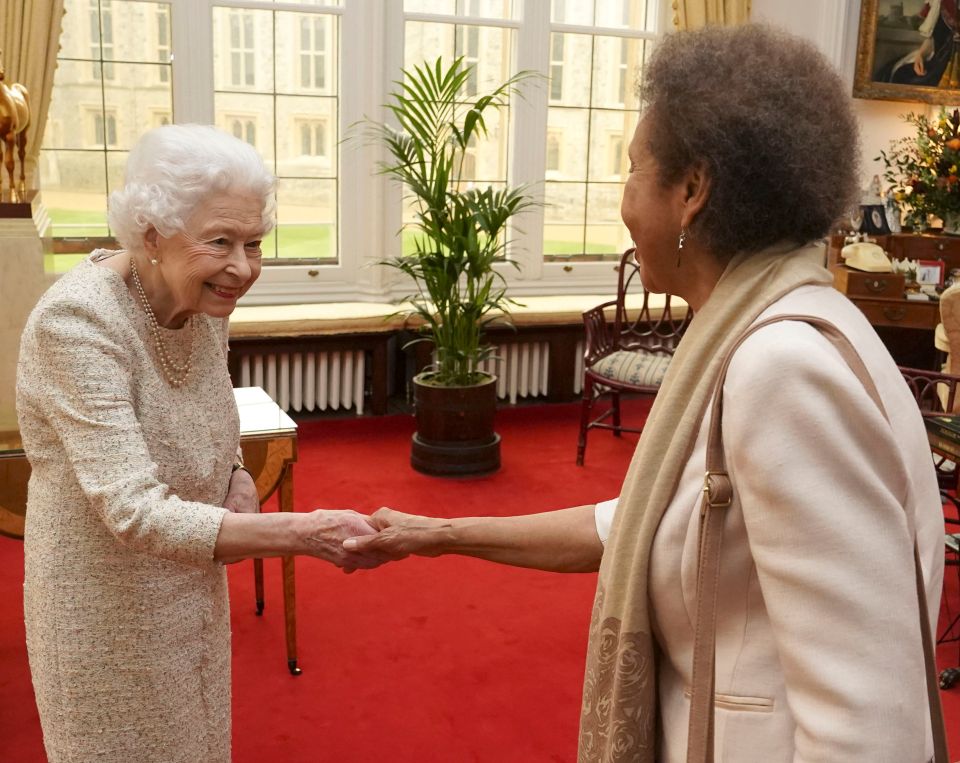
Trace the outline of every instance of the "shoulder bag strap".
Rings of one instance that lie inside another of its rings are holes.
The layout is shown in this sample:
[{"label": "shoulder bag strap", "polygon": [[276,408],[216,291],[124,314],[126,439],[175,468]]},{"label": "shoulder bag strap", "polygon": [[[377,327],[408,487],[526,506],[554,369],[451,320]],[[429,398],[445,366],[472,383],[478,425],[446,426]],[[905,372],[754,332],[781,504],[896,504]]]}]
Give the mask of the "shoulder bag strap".
[{"label": "shoulder bag strap", "polygon": [[[743,342],[757,330],[779,321],[801,321],[814,326],[831,342],[860,381],[885,418],[889,421],[876,387],[862,360],[844,334],[833,324],[815,316],[801,315],[778,315],[754,324],[734,344],[726,356],[717,380],[711,408],[711,424],[708,436],[705,477],[700,519],[699,552],[691,705],[689,724],[687,763],[714,763],[714,704],[716,615],[720,556],[724,510],[732,503],[733,489],[726,467],[722,439],[722,410],[723,386],[732,356]],[[948,763],[945,727],[938,689],[932,635],[913,516],[907,516],[908,526],[913,539],[916,583],[925,666],[928,701],[935,749],[934,763]]]}]

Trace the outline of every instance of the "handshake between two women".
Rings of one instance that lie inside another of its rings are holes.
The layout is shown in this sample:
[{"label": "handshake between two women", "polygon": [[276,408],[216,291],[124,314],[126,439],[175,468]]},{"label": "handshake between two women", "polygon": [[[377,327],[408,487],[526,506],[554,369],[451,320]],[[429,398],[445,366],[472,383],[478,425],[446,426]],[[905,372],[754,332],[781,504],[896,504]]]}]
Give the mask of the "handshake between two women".
[{"label": "handshake between two women", "polygon": [[319,509],[309,512],[273,512],[260,515],[256,489],[252,477],[243,469],[233,474],[223,506],[227,510],[222,517],[213,557],[223,564],[253,557],[310,555],[329,562],[349,573],[362,569],[369,569],[413,555],[430,556],[461,554],[509,565],[563,572],[597,571],[604,549],[598,534],[593,504],[529,515],[464,517],[449,519],[414,515],[383,508],[368,516],[354,511]]},{"label": "handshake between two women", "polygon": [[492,516],[441,518],[413,515],[383,507],[369,516],[350,510],[316,510],[308,513],[264,515],[292,522],[293,538],[288,537],[288,553],[310,555],[332,563],[348,574],[360,569],[370,569],[414,555],[432,557],[448,554],[464,555],[508,565],[560,572],[598,571],[604,547],[597,533],[593,504],[535,514],[503,517]]}]

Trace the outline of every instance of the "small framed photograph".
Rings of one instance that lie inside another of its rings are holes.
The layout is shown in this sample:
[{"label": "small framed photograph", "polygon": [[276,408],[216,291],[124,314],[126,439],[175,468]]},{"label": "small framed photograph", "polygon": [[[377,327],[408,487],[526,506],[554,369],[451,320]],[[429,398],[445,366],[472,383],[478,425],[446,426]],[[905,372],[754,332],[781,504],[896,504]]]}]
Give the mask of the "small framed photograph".
[{"label": "small framed photograph", "polygon": [[942,287],[944,282],[945,272],[945,262],[942,260],[919,260],[917,270],[917,282],[922,285],[928,285],[938,287]]},{"label": "small framed photograph", "polygon": [[871,235],[885,235],[891,232],[887,222],[886,211],[882,204],[863,204],[861,207],[863,221],[861,227],[861,231]]}]

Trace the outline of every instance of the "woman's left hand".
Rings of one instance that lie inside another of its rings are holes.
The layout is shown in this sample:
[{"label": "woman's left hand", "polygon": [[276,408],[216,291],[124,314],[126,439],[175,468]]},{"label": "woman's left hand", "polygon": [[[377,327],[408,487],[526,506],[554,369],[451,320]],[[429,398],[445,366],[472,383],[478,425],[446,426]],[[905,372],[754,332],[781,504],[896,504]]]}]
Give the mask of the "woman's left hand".
[{"label": "woman's left hand", "polygon": [[251,474],[244,469],[237,469],[232,474],[229,485],[228,492],[223,504],[224,508],[236,513],[257,513],[261,509],[255,484]]}]

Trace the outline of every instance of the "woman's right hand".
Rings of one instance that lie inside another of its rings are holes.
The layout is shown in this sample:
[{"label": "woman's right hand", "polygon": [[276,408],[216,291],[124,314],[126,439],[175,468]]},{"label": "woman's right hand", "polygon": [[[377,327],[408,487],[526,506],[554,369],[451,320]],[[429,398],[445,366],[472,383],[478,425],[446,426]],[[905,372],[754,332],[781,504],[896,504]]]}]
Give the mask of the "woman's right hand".
[{"label": "woman's right hand", "polygon": [[408,514],[381,507],[370,518],[372,525],[378,532],[374,535],[350,538],[342,544],[351,555],[359,553],[363,554],[376,553],[392,560],[402,559],[410,555],[437,556],[443,553],[444,530],[451,526],[449,520]]},{"label": "woman's right hand", "polygon": [[341,568],[347,573],[351,573],[357,569],[372,569],[393,558],[377,549],[366,549],[356,552],[349,552],[344,549],[343,541],[347,538],[377,534],[377,528],[371,524],[369,517],[351,510],[316,510],[307,514],[300,514],[297,534],[300,548],[295,552],[323,559]]}]

